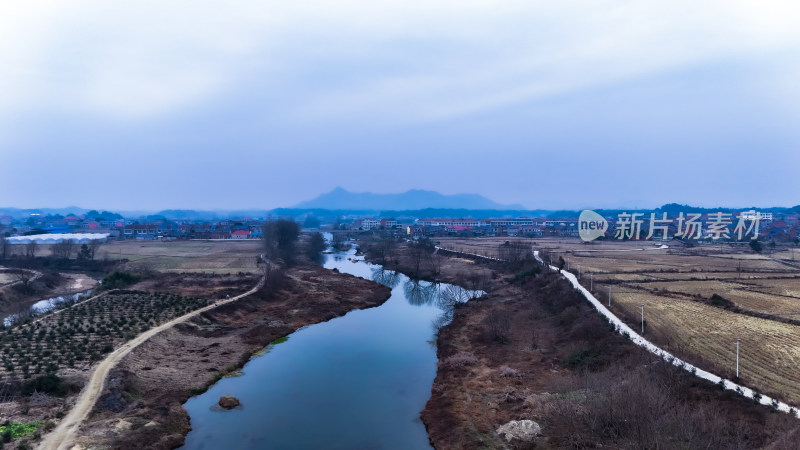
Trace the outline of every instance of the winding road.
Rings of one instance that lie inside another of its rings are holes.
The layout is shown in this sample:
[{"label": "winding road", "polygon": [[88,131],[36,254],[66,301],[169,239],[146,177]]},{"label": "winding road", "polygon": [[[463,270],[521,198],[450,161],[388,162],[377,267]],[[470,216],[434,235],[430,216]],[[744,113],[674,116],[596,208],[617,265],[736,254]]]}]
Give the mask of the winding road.
[{"label": "winding road", "polygon": [[258,291],[264,282],[263,277],[257,285],[248,291],[235,297],[219,300],[212,304],[181,316],[149,330],[122,345],[111,353],[94,368],[90,380],[81,392],[77,401],[68,414],[55,429],[43,438],[38,448],[42,450],[52,450],[69,449],[75,434],[92,409],[99,397],[108,374],[125,356],[138,346],[153,336],[175,325],[199,314],[250,295]]}]

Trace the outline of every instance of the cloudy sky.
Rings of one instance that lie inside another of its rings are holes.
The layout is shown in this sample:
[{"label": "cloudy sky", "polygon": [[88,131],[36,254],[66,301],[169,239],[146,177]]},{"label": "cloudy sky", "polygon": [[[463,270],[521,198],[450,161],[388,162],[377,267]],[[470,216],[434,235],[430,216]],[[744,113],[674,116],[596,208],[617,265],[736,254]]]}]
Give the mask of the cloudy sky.
[{"label": "cloudy sky", "polygon": [[480,193],[496,201],[536,208],[654,207],[670,201],[707,206],[791,206],[800,203],[800,5],[791,1],[515,1],[448,0],[232,1],[33,1],[0,4],[0,206],[33,207],[77,206],[108,209],[217,208],[227,209],[289,206],[340,186],[352,191],[399,192],[418,187],[448,193]]}]

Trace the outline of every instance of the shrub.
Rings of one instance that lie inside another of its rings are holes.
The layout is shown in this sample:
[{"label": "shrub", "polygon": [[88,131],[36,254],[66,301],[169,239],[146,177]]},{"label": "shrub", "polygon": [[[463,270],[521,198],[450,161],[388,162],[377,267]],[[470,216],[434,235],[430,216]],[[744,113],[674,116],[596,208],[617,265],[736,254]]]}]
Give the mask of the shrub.
[{"label": "shrub", "polygon": [[66,394],[66,390],[64,386],[61,378],[54,374],[49,374],[37,377],[25,383],[24,383],[22,391],[24,395],[29,395],[35,392],[42,392],[56,396],[62,396]]},{"label": "shrub", "polygon": [[517,370],[504,365],[499,368],[499,373],[500,377],[506,378],[515,377],[520,377],[521,375],[520,371]]},{"label": "shrub", "polygon": [[117,289],[131,285],[141,280],[142,276],[138,274],[130,272],[117,270],[103,278],[102,285],[103,289]]},{"label": "shrub", "polygon": [[595,348],[591,347],[588,347],[581,349],[574,352],[568,357],[565,363],[565,366],[571,369],[584,369],[595,370],[600,366],[601,360],[601,352]]},{"label": "shrub", "polygon": [[464,352],[459,352],[445,359],[444,361],[440,362],[440,365],[447,368],[456,369],[462,369],[469,365],[473,365],[478,363],[477,359],[472,353]]},{"label": "shrub", "polygon": [[488,326],[490,337],[497,342],[502,343],[506,343],[509,341],[511,328],[511,318],[510,314],[504,311],[492,310],[487,317],[486,322]]}]

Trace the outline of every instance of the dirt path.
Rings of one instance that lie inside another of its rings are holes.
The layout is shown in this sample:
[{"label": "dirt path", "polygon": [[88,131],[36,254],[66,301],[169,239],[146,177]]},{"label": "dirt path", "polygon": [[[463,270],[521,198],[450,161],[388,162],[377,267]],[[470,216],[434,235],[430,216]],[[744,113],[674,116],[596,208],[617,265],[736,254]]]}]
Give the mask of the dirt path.
[{"label": "dirt path", "polygon": [[110,354],[95,367],[89,381],[80,394],[78,400],[69,413],[52,432],[45,436],[38,448],[43,450],[58,449],[69,449],[75,433],[89,414],[100,395],[106,378],[111,370],[129,353],[138,346],[153,336],[179,323],[199,314],[255,293],[263,284],[263,278],[257,285],[247,292],[234,297],[218,301],[212,304],[179,317],[147,331],[127,342]]}]

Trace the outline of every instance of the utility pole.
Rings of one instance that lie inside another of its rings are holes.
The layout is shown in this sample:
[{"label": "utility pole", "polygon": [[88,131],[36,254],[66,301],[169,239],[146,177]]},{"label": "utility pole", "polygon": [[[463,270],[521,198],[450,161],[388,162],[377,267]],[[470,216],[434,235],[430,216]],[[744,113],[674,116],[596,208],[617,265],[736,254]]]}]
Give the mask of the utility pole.
[{"label": "utility pole", "polygon": [[641,304],[641,330],[642,336],[644,333],[644,319],[643,310],[644,306],[645,305]]},{"label": "utility pole", "polygon": [[609,284],[608,289],[608,305],[610,308],[611,304],[611,287]]},{"label": "utility pole", "polygon": [[740,339],[737,339],[735,343],[736,347],[736,377],[738,380],[739,376],[739,353]]}]

